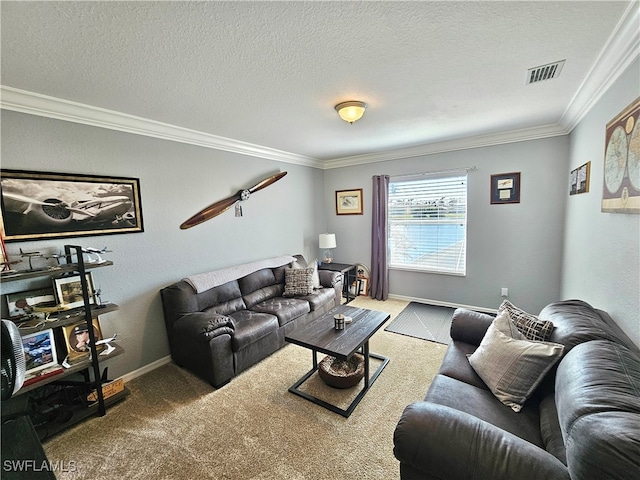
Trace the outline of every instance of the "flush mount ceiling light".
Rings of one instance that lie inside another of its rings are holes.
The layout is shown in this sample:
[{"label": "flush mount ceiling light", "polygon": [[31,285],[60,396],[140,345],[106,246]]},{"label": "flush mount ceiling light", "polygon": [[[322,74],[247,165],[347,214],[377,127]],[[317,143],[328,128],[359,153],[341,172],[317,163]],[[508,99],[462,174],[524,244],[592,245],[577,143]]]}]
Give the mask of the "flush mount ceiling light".
[{"label": "flush mount ceiling light", "polygon": [[334,107],[340,117],[345,121],[351,124],[360,119],[364,114],[367,104],[363,102],[359,101],[347,101],[338,104]]}]

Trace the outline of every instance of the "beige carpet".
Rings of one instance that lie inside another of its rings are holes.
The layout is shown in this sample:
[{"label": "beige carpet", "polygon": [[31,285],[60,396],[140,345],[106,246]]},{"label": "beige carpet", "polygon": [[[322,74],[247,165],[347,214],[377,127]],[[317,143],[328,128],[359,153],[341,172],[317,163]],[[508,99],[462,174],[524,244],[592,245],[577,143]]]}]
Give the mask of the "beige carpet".
[{"label": "beige carpet", "polygon": [[[349,418],[342,417],[289,392],[288,388],[311,368],[311,351],[290,344],[232,380],[228,385],[218,390],[171,363],[127,383],[131,393],[127,399],[108,410],[106,416],[92,418],[47,441],[44,446],[49,461],[75,462],[76,472],[56,473],[59,480],[80,478],[175,479],[385,479],[399,478],[398,464],[393,455],[393,431],[405,405],[422,399],[443,358],[446,346],[380,330],[370,340],[371,351],[390,357],[391,361]],[[332,401],[348,404],[358,387],[347,391],[328,388],[313,376],[308,382],[308,388]],[[359,296],[351,305],[390,312],[393,319],[408,303],[396,300],[381,302]]]}]

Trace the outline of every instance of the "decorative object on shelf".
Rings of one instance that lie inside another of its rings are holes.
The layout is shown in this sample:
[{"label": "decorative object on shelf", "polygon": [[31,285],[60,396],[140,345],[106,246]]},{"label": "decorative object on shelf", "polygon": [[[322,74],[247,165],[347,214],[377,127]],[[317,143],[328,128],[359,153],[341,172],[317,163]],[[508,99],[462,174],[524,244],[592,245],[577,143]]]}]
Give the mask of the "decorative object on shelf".
[{"label": "decorative object on shelf", "polygon": [[[64,362],[72,365],[80,360],[87,359],[90,355],[90,336],[86,320],[83,320],[74,324],[63,326],[62,329],[67,349],[67,357]],[[105,348],[103,343],[99,343],[102,339],[102,334],[99,322],[96,317],[92,322],[94,336],[96,340],[96,351],[101,351]]]},{"label": "decorative object on shelf", "polygon": [[45,312],[39,312],[34,309],[39,306],[52,306],[56,304],[54,293],[52,288],[44,288],[35,290],[25,291],[6,294],[7,311],[10,319],[17,321],[32,319],[40,319],[44,320],[45,316]]},{"label": "decorative object on shelf", "polygon": [[512,173],[508,173],[491,175],[491,204],[497,204],[520,203],[520,186],[521,172],[514,172]]},{"label": "decorative object on shelf", "polygon": [[323,263],[331,263],[333,260],[332,248],[333,249],[337,247],[335,234],[326,233],[319,235],[319,248],[324,250],[323,255]]},{"label": "decorative object on shelf", "polygon": [[10,241],[38,240],[65,237],[142,232],[143,227],[139,179],[131,178],[8,170],[3,169],[0,183],[2,190],[2,212],[5,240]]},{"label": "decorative object on shelf", "polygon": [[[83,291],[81,277],[80,275],[74,275],[72,276],[59,277],[53,279],[55,293],[57,300],[60,305],[64,305],[70,308],[75,308],[84,306]],[[88,288],[89,302],[91,304],[95,304],[94,295],[95,290],[91,273],[86,273],[85,276]]]},{"label": "decorative object on shelf", "polygon": [[87,259],[84,264],[103,263],[107,261],[101,257],[102,254],[107,253],[111,253],[113,250],[108,250],[106,246],[102,249],[99,249],[91,247],[83,247],[82,252],[87,255]]},{"label": "decorative object on shelf", "polygon": [[590,172],[590,166],[591,162],[588,162],[583,165],[571,171],[570,178],[570,195],[585,193],[589,192]]},{"label": "decorative object on shelf", "polygon": [[601,211],[607,213],[623,213],[640,214],[640,96],[606,125],[603,188]]},{"label": "decorative object on shelf", "polygon": [[336,215],[363,215],[363,189],[342,190],[336,191]]},{"label": "decorative object on shelf", "polygon": [[362,118],[368,105],[361,101],[346,101],[338,104],[334,107],[341,119],[351,124]]},{"label": "decorative object on shelf", "polygon": [[332,356],[326,356],[318,365],[318,373],[321,379],[328,385],[335,388],[343,389],[352,387],[358,384],[364,376],[364,356],[360,354],[356,353],[348,360],[340,360]]},{"label": "decorative object on shelf", "polygon": [[[187,229],[197,225],[217,216],[227,210],[232,206],[239,204],[238,202],[247,200],[252,194],[276,182],[288,173],[285,171],[271,176],[264,179],[248,189],[244,189],[231,196],[210,205],[194,215],[180,225],[180,229]],[[242,216],[242,208],[236,208],[236,216]]]},{"label": "decorative object on shelf", "polygon": [[26,374],[25,379],[40,370],[56,366],[58,364],[57,359],[56,346],[52,329],[47,329],[42,331],[30,334],[22,335],[22,343],[25,356]]}]

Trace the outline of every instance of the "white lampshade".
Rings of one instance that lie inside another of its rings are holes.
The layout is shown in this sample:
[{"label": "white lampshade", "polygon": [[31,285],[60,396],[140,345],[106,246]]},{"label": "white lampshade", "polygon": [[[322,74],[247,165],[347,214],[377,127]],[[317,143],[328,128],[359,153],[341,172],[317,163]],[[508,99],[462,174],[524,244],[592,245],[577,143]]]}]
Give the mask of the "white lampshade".
[{"label": "white lampshade", "polygon": [[324,249],[329,249],[336,248],[336,238],[335,234],[331,234],[328,233],[324,234],[320,234],[319,237],[319,248]]}]

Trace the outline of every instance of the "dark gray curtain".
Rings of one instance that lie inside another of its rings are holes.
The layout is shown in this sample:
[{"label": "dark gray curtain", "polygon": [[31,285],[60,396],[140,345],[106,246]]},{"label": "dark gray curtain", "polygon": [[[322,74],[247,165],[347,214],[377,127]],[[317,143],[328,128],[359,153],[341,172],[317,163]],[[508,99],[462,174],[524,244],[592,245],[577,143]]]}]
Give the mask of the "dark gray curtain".
[{"label": "dark gray curtain", "polygon": [[380,300],[387,300],[389,289],[388,282],[388,261],[387,257],[388,253],[387,242],[387,215],[389,176],[387,175],[373,176],[372,232],[371,277],[371,297]]}]

